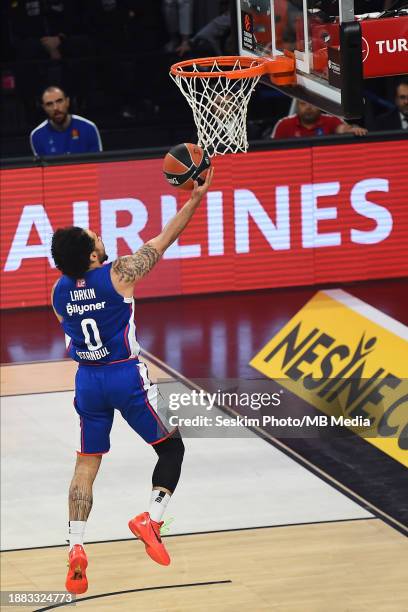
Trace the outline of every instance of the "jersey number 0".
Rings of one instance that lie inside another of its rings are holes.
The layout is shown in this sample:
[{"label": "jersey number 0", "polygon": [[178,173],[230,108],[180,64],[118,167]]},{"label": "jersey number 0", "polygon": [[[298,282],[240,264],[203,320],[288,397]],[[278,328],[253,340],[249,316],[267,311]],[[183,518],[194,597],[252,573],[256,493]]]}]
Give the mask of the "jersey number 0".
[{"label": "jersey number 0", "polygon": [[[92,351],[100,349],[102,347],[102,343],[97,325],[95,320],[91,318],[81,320],[81,326],[84,336],[85,342],[89,350]],[[94,340],[96,344],[93,344],[92,342],[89,328],[91,328],[93,334]]]}]

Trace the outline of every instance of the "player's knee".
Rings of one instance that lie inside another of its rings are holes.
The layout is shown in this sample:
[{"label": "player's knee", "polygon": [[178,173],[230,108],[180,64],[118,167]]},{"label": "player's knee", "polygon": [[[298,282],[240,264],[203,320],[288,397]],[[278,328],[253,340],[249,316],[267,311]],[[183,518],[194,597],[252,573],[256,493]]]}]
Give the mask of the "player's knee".
[{"label": "player's knee", "polygon": [[165,456],[167,460],[177,463],[181,464],[183,460],[185,449],[183,441],[179,433],[176,434],[178,435],[172,436],[157,444],[153,446],[155,451],[159,457]]},{"label": "player's knee", "polygon": [[152,476],[152,484],[154,488],[161,487],[173,493],[178,483],[180,477],[185,448],[181,438],[178,434],[177,437],[171,437],[158,444],[153,447],[159,457]]}]

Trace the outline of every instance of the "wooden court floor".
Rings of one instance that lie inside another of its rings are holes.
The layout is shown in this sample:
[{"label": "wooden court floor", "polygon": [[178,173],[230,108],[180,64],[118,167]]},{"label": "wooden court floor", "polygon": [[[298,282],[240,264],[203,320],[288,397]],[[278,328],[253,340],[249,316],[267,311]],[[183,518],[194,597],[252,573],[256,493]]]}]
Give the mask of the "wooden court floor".
[{"label": "wooden court floor", "polygon": [[[408,592],[407,570],[408,550],[406,538],[376,518],[372,518],[180,535],[168,536],[165,541],[173,561],[167,569],[156,565],[145,554],[143,545],[135,540],[125,540],[87,544],[89,589],[86,595],[79,597],[79,610],[110,610],[162,612],[223,612],[240,610],[284,612],[403,612],[407,610]],[[67,546],[6,551],[1,554],[2,591],[63,591],[66,568]],[[3,396],[72,389],[75,364],[64,361],[54,363],[50,377],[50,363],[35,363],[22,366],[10,365],[1,368]],[[152,378],[167,376],[158,367],[148,363]],[[235,490],[230,503],[239,503],[239,496],[246,492]],[[36,605],[22,608],[28,611],[53,609]],[[16,608],[4,607],[8,611]]]},{"label": "wooden court floor", "polygon": [[[73,361],[67,358],[66,360],[37,362],[22,364],[1,365],[0,369],[0,396],[19,395],[74,390],[75,375],[78,365]],[[163,379],[169,378],[169,374],[158,367],[147,359],[145,359],[149,372],[149,375],[152,381],[157,381],[158,378]]]},{"label": "wooden court floor", "polygon": [[[408,598],[408,584],[406,578],[408,552],[405,538],[377,519],[242,530],[168,537],[166,543],[172,557],[172,563],[167,569],[154,564],[145,554],[143,545],[135,540],[91,544],[87,546],[89,565],[88,575],[90,586],[86,595],[79,597],[81,610],[155,612],[223,612],[240,610],[286,612],[404,612]],[[64,546],[2,553],[3,590],[62,590],[67,550]],[[37,607],[23,608],[27,610],[46,609]]]}]

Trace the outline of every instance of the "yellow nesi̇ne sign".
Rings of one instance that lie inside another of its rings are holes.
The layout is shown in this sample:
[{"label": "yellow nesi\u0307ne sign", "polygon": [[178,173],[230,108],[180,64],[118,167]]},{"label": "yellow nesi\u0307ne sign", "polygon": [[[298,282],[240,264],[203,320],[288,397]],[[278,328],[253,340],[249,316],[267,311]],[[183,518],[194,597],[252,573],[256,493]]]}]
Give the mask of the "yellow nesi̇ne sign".
[{"label": "yellow nesi\u0307ne sign", "polygon": [[408,467],[408,328],[367,304],[341,290],[319,291],[274,338],[251,360],[250,365],[271,379],[279,379],[281,384],[329,416],[362,417],[371,419],[370,431],[354,429],[366,440],[403,464]]}]

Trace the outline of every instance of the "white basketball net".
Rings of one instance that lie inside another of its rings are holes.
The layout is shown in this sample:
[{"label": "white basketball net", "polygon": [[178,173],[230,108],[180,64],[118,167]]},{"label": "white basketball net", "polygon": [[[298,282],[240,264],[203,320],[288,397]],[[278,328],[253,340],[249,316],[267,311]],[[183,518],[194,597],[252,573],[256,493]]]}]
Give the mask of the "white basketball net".
[{"label": "white basketball net", "polygon": [[[246,122],[248,102],[253,91],[259,80],[260,76],[231,79],[223,75],[217,75],[217,73],[242,69],[240,61],[236,61],[234,65],[227,68],[218,65],[216,58],[213,64],[204,71],[210,72],[215,76],[209,77],[184,76],[170,73],[170,75],[186,98],[192,110],[198,133],[198,144],[206,150],[211,157],[218,154],[235,153],[241,151],[246,152],[248,148]],[[203,72],[203,68],[192,62],[191,72]]]}]

